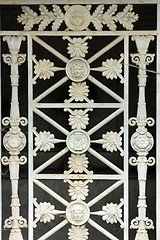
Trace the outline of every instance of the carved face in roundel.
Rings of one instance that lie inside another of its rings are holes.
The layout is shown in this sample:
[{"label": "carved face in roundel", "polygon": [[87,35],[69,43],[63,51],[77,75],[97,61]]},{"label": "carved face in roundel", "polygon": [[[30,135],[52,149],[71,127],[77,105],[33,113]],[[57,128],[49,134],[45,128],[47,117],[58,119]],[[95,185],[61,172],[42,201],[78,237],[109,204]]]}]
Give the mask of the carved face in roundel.
[{"label": "carved face in roundel", "polygon": [[79,63],[75,63],[75,65],[74,63],[71,69],[71,72],[73,76],[77,78],[85,76],[84,75],[84,70],[83,65]]},{"label": "carved face in roundel", "polygon": [[72,30],[82,30],[87,28],[90,22],[90,14],[89,10],[85,7],[80,5],[73,5],[75,6],[71,6],[66,12],[65,17],[65,22],[68,28]]},{"label": "carved face in roundel", "polygon": [[71,211],[71,218],[76,221],[80,221],[84,219],[85,217],[85,215],[83,207],[79,205],[75,205]]},{"label": "carved face in roundel", "polygon": [[66,212],[66,216],[69,222],[74,225],[82,225],[88,221],[90,215],[90,211],[86,203],[82,201],[72,201],[67,207]]},{"label": "carved face in roundel", "polygon": [[88,77],[90,71],[90,67],[88,63],[85,59],[81,58],[73,58],[69,60],[66,66],[66,73],[69,78],[73,81],[78,82],[80,82],[84,80]]},{"label": "carved face in roundel", "polygon": [[73,14],[71,16],[70,20],[71,24],[77,27],[78,27],[84,24],[85,20],[85,16],[83,16],[83,12],[81,11],[77,11],[73,12]]}]

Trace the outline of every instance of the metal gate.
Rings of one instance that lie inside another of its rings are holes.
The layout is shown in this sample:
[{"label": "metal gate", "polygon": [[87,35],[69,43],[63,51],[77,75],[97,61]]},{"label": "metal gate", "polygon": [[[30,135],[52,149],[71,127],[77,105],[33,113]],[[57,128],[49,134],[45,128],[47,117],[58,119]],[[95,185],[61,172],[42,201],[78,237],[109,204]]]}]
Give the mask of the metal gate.
[{"label": "metal gate", "polygon": [[[147,30],[133,30],[134,26],[141,20],[142,11],[136,12],[137,5],[133,6],[126,0],[122,6],[119,1],[105,4],[101,1],[87,4],[75,1],[70,3],[66,2],[60,3],[56,1],[44,3],[36,2],[31,5],[21,2],[16,3],[23,5],[17,16],[17,23],[24,25],[24,31],[1,31],[3,46],[8,47],[9,53],[2,51],[3,61],[10,67],[11,97],[10,117],[2,116],[2,127],[9,127],[3,135],[3,144],[10,156],[2,155],[2,165],[8,165],[11,183],[11,216],[5,220],[4,229],[10,229],[10,235],[7,240],[24,239],[22,228],[28,227],[27,240],[41,240],[58,238],[76,240],[96,239],[129,240],[129,228],[134,229],[135,240],[149,240],[150,229],[154,229],[154,224],[147,212],[147,208],[150,204],[147,200],[146,190],[147,168],[154,166],[156,161],[157,170],[153,170],[157,175],[157,196],[159,192],[159,158],[151,155],[155,153],[153,149],[155,139],[157,145],[156,150],[158,157],[159,153],[159,138],[154,138],[152,128],[155,123],[154,118],[147,111],[146,96],[145,97],[148,73],[157,76],[157,109],[159,98],[158,92],[160,67],[159,54],[159,19],[157,29]],[[20,211],[23,207],[23,196],[18,196],[19,168],[28,162],[28,220],[21,216]],[[129,205],[129,163],[131,171],[136,167],[138,179],[136,183],[139,189],[138,196],[134,196]],[[22,107],[18,95],[24,95],[19,88],[19,83],[28,76],[28,103]],[[129,85],[134,77],[136,87],[135,100],[128,98],[134,96],[133,91],[129,92]],[[160,238],[159,229],[159,207],[157,198],[157,240]],[[137,209],[131,222],[129,215],[133,202]],[[27,118],[21,116],[20,109],[26,109],[28,104],[28,114]],[[132,102],[136,103],[134,115],[130,116],[129,109],[132,114]],[[157,56],[155,56],[155,40],[157,36]],[[159,136],[159,122],[156,121],[157,136]],[[21,155],[25,150],[28,155],[28,159]],[[155,7],[160,8],[159,3],[153,3]],[[22,129],[27,126],[28,134]],[[158,120],[159,113],[158,108],[156,115]],[[21,47],[26,51],[21,54]],[[158,68],[154,69],[156,61]],[[134,69],[134,76],[130,75]],[[5,3],[2,1],[2,10]],[[143,1],[145,13],[145,1]],[[148,5],[153,2],[147,1]]]}]

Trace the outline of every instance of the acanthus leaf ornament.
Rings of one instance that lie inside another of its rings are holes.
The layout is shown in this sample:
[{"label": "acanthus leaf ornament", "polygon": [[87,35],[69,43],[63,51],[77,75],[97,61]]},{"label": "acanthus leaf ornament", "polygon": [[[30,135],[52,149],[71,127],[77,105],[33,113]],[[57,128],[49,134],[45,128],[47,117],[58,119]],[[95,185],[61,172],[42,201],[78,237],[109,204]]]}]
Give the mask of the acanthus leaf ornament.
[{"label": "acanthus leaf ornament", "polygon": [[120,25],[121,23],[123,27],[128,30],[133,30],[134,25],[132,24],[138,20],[138,14],[134,14],[136,13],[132,12],[133,8],[133,5],[127,5],[123,10],[123,11],[116,14],[116,21],[119,21]]},{"label": "acanthus leaf ornament", "polygon": [[23,13],[17,17],[18,22],[24,24],[24,30],[32,30],[33,26],[39,24],[38,30],[44,30],[52,22],[52,30],[54,31],[58,30],[63,22],[65,22],[67,29],[71,30],[76,31],[88,30],[90,26],[90,23],[93,23],[94,27],[97,31],[101,31],[103,29],[103,25],[107,25],[110,30],[115,31],[117,27],[116,23],[118,22],[127,30],[133,30],[133,23],[138,20],[138,14],[132,13],[133,5],[128,5],[124,8],[122,12],[116,13],[118,6],[116,5],[111,5],[106,11],[103,5],[98,5],[94,12],[91,14],[92,7],[89,5],[84,6],[80,5],[65,5],[64,8],[65,14],[62,10],[59,5],[52,5],[53,10],[49,12],[45,5],[39,5],[40,15],[35,12],[28,6],[23,6],[22,9]]},{"label": "acanthus leaf ornament", "polygon": [[116,12],[118,7],[117,5],[111,5],[108,10],[104,13],[103,18],[103,24],[106,24],[107,26],[110,30],[115,31],[117,27],[116,24],[116,22],[113,15],[115,15]]},{"label": "acanthus leaf ornament", "polygon": [[119,204],[115,203],[108,203],[104,206],[102,206],[102,210],[100,211],[95,212],[91,212],[91,215],[96,215],[101,216],[104,221],[106,221],[106,223],[110,223],[113,224],[118,222],[120,223],[120,227],[123,228],[124,228],[124,222],[122,220],[122,211],[121,207],[122,207],[124,203],[124,199],[121,198]]},{"label": "acanthus leaf ornament", "polygon": [[102,76],[106,77],[106,79],[111,79],[111,80],[115,79],[120,78],[120,83],[124,83],[124,78],[121,73],[122,73],[122,62],[124,59],[124,54],[122,53],[120,54],[120,58],[119,60],[111,58],[112,59],[107,59],[106,61],[102,62],[102,66],[101,67],[91,68],[92,71],[97,71],[102,72]]},{"label": "acanthus leaf ornament", "polygon": [[24,165],[27,161],[27,158],[24,156],[19,157],[20,152],[23,150],[26,144],[26,138],[24,134],[20,129],[19,125],[26,126],[27,124],[27,119],[24,117],[20,117],[19,105],[18,98],[18,89],[19,83],[18,66],[24,63],[26,54],[19,54],[19,50],[21,45],[21,42],[25,40],[25,36],[4,36],[3,40],[7,42],[10,54],[4,54],[3,57],[5,63],[11,66],[11,74],[10,76],[11,80],[12,92],[10,113],[10,117],[6,117],[2,120],[2,124],[6,126],[10,124],[10,128],[8,132],[4,135],[3,144],[5,148],[9,151],[10,157],[2,157],[2,163],[5,165],[9,165],[10,176],[12,191],[11,202],[11,206],[12,216],[8,218],[5,222],[5,228],[10,228],[10,234],[9,239],[12,240],[18,239],[23,240],[23,237],[21,232],[21,228],[27,227],[27,222],[20,214],[20,202],[18,194],[19,167],[20,165]]},{"label": "acanthus leaf ornament", "polygon": [[88,185],[87,185],[90,181],[91,183],[94,181],[90,180],[87,180],[83,182],[84,181],[77,181],[77,180],[73,182],[70,180],[64,180],[64,182],[68,182],[70,184],[68,192],[69,192],[69,196],[71,196],[71,200],[83,200],[81,201],[85,200],[88,195],[89,189],[88,190]]},{"label": "acanthus leaf ornament", "polygon": [[88,175],[92,175],[93,173],[93,171],[90,171],[86,168],[88,168],[88,162],[89,164],[88,157],[87,158],[85,154],[73,154],[72,152],[71,157],[69,157],[68,166],[70,169],[68,171],[64,171],[64,174],[69,174],[73,172],[76,173],[83,173],[83,172],[87,174]]},{"label": "acanthus leaf ornament", "polygon": [[79,110],[75,109],[74,111],[70,109],[64,109],[64,111],[68,111],[70,113],[69,117],[68,121],[69,119],[69,125],[71,125],[72,129],[86,129],[86,127],[89,123],[89,118],[87,112],[89,111],[93,111],[93,109],[87,109],[83,110],[81,109]]},{"label": "acanthus leaf ornament", "polygon": [[132,40],[136,42],[137,50],[138,48],[138,53],[134,54],[131,54],[132,62],[139,66],[138,83],[139,91],[139,95],[137,111],[137,118],[134,117],[129,120],[129,124],[132,126],[137,126],[136,132],[132,135],[131,140],[131,146],[136,152],[139,158],[133,157],[130,158],[129,161],[132,166],[137,166],[138,177],[139,185],[138,209],[138,217],[132,220],[130,228],[137,229],[137,234],[136,232],[135,240],[149,240],[147,229],[154,229],[153,221],[146,217],[146,209],[147,209],[145,192],[147,177],[147,170],[148,166],[154,166],[155,160],[152,156],[147,159],[146,155],[147,156],[152,148],[154,143],[153,137],[146,127],[146,125],[150,126],[154,126],[154,119],[150,118],[147,118],[147,115],[145,99],[145,89],[147,81],[146,66],[153,62],[154,58],[154,54],[147,53],[149,45],[151,40],[155,40],[153,36],[147,35],[149,36],[132,36]]},{"label": "acanthus leaf ornament", "polygon": [[38,199],[34,198],[35,212],[35,218],[36,218],[33,223],[34,228],[36,228],[39,221],[45,223],[52,221],[50,220],[55,220],[55,215],[62,214],[66,213],[65,212],[65,211],[56,210],[54,205],[50,205],[52,204],[49,202],[42,202],[44,203],[40,202],[38,205],[37,200]]},{"label": "acanthus leaf ornament", "polygon": [[79,240],[77,239],[82,240],[87,240],[88,238],[89,233],[87,228],[84,226],[86,225],[78,226],[71,225],[71,229],[70,227],[68,234],[68,239],[71,240]]},{"label": "acanthus leaf ornament", "polygon": [[69,88],[69,96],[71,97],[69,100],[65,100],[65,103],[71,103],[73,101],[80,102],[78,101],[82,102],[85,101],[89,103],[93,103],[94,102],[93,100],[89,100],[88,98],[89,88],[86,84],[86,82],[72,82],[72,84]]},{"label": "acanthus leaf ornament", "polygon": [[91,140],[91,143],[95,143],[102,144],[102,148],[106,149],[106,151],[108,151],[113,152],[118,150],[120,151],[120,155],[123,156],[124,156],[124,151],[121,146],[122,146],[122,139],[121,135],[122,135],[124,131],[124,127],[121,127],[121,131],[119,133],[111,131],[112,132],[107,132],[107,133],[102,135],[102,139],[96,140]]},{"label": "acanthus leaf ornament", "polygon": [[48,58],[47,60],[45,59],[41,60],[41,58],[38,62],[36,59],[36,57],[34,54],[32,57],[33,62],[35,63],[34,68],[35,77],[32,79],[32,83],[35,84],[36,84],[36,81],[39,77],[39,79],[43,79],[44,80],[49,79],[55,75],[53,74],[57,71],[60,71],[65,69],[63,68],[55,67],[53,62],[51,62]]},{"label": "acanthus leaf ornament", "polygon": [[88,159],[85,154],[77,155],[78,154],[74,155],[76,154],[71,154],[71,157],[69,157],[69,163],[68,161],[69,167],[70,169],[76,173],[81,173],[87,169],[88,167]]},{"label": "acanthus leaf ornament", "polygon": [[84,55],[88,53],[88,43],[86,41],[89,39],[93,39],[91,38],[93,37],[89,36],[83,38],[77,37],[79,38],[74,37],[73,39],[67,36],[62,37],[64,38],[62,39],[67,40],[69,41],[67,49],[68,51],[68,55],[69,53],[71,58],[78,57],[82,57],[82,58],[86,56]]},{"label": "acanthus leaf ornament", "polygon": [[111,224],[115,223],[120,222],[121,226],[122,229],[124,224],[122,220],[121,221],[122,215],[122,211],[121,207],[123,204],[123,199],[121,199],[121,203],[120,204],[116,204],[112,203],[108,204],[107,205],[102,207],[102,209],[104,213],[104,216],[103,214],[102,219],[108,223],[112,223]]},{"label": "acanthus leaf ornament", "polygon": [[44,132],[40,131],[39,133],[37,132],[35,126],[33,130],[33,131],[36,137],[35,138],[35,144],[36,148],[34,149],[33,154],[35,157],[37,154],[37,150],[46,152],[47,151],[51,151],[51,149],[55,148],[55,145],[56,143],[65,142],[65,140],[56,139],[53,133],[52,135],[48,130],[48,132],[46,131],[42,131]]}]

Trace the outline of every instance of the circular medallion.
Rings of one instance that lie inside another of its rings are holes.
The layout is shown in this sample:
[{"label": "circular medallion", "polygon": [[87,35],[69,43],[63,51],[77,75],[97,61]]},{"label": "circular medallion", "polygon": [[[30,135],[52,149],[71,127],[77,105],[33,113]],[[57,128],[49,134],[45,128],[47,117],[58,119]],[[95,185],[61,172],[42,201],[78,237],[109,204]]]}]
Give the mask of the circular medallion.
[{"label": "circular medallion", "polygon": [[131,145],[134,150],[138,152],[147,152],[151,150],[153,146],[153,138],[151,134],[149,132],[145,131],[146,132],[137,132],[132,135],[131,140]]},{"label": "circular medallion", "polygon": [[68,206],[66,210],[66,216],[69,222],[74,225],[81,225],[85,224],[88,220],[90,215],[90,211],[86,203],[81,201],[75,201],[71,202]]},{"label": "circular medallion", "polygon": [[89,10],[85,7],[80,5],[73,5],[66,11],[65,16],[65,22],[68,28],[75,31],[78,31],[86,29],[90,23],[90,20],[91,18]]},{"label": "circular medallion", "polygon": [[85,59],[81,58],[74,58],[70,60],[69,61],[66,66],[66,73],[69,79],[73,80],[75,82],[80,82],[84,80],[88,77],[90,70],[89,64],[88,63]]},{"label": "circular medallion", "polygon": [[25,146],[26,142],[26,138],[24,134],[20,131],[16,131],[14,132],[10,131],[6,133],[3,140],[3,143],[5,147],[8,151],[21,151]]},{"label": "circular medallion", "polygon": [[71,131],[67,137],[66,142],[67,146],[71,152],[75,153],[76,154],[81,154],[87,151],[90,145],[90,139],[88,135],[85,131],[81,130],[73,130],[72,133]]}]

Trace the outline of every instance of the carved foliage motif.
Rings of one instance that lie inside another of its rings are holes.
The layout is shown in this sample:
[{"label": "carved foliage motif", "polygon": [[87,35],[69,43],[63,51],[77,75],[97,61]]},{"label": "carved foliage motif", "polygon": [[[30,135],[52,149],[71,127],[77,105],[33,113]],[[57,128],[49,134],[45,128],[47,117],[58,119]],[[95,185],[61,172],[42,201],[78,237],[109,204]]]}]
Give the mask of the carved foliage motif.
[{"label": "carved foliage motif", "polygon": [[71,200],[85,200],[88,195],[89,189],[88,191],[88,187],[87,185],[88,181],[82,182],[84,181],[77,181],[71,182],[73,181],[68,181],[70,185],[69,190],[68,190],[70,197],[71,195]]},{"label": "carved foliage motif", "polygon": [[78,83],[72,82],[72,84],[69,88],[69,96],[72,97],[68,100],[65,100],[66,103],[69,103],[73,101],[79,102],[78,101],[82,102],[85,101],[89,103],[93,103],[93,100],[89,100],[88,97],[89,89],[87,85],[86,86],[86,82]]},{"label": "carved foliage motif", "polygon": [[69,163],[68,161],[69,167],[70,168],[76,173],[81,173],[85,170],[87,169],[89,161],[88,163],[88,159],[85,154],[79,155],[71,154],[71,157],[69,159]]},{"label": "carved foliage motif", "polygon": [[55,215],[62,214],[66,212],[64,211],[62,211],[56,210],[54,205],[50,205],[52,204],[48,202],[42,202],[44,203],[40,202],[38,205],[37,200],[38,199],[34,198],[33,201],[35,208],[35,219],[33,223],[33,227],[36,228],[39,221],[45,223],[52,221],[50,220],[55,220]]},{"label": "carved foliage motif", "polygon": [[87,240],[88,238],[89,233],[87,227],[86,229],[84,225],[80,226],[75,226],[73,224],[69,230],[68,235],[68,239],[71,240]]},{"label": "carved foliage motif", "polygon": [[118,150],[120,151],[120,155],[123,156],[124,156],[124,151],[121,146],[122,146],[122,139],[121,135],[123,134],[124,130],[123,126],[122,128],[121,126],[121,131],[119,133],[111,131],[112,132],[107,132],[107,133],[102,135],[102,139],[96,140],[95,140],[90,141],[94,143],[102,144],[102,148],[106,149],[106,151],[108,151],[113,152]]},{"label": "carved foliage motif", "polygon": [[35,55],[33,55],[32,57],[34,64],[35,62],[34,69],[35,76],[32,80],[32,83],[35,84],[36,84],[36,81],[39,77],[39,79],[43,79],[44,80],[49,79],[55,75],[53,74],[57,71],[65,70],[63,69],[65,68],[61,68],[55,67],[53,62],[49,62],[51,61],[48,59],[47,60],[45,59],[37,61]]},{"label": "carved foliage motif", "polygon": [[65,142],[65,140],[56,139],[53,133],[52,135],[48,130],[48,132],[46,131],[42,131],[44,132],[40,131],[39,133],[37,132],[35,126],[33,130],[33,131],[36,137],[35,138],[35,144],[36,148],[34,149],[33,154],[35,157],[37,154],[38,149],[40,151],[45,151],[43,152],[50,151],[54,148],[56,143],[63,142]]},{"label": "carved foliage motif", "polygon": [[[42,59],[44,60],[39,60],[39,63],[36,59],[34,54],[33,59],[33,60],[36,65],[34,67],[34,73],[36,74],[36,78],[38,78],[39,76],[39,78],[44,80],[48,79],[52,76],[54,76],[54,63],[52,62],[49,61],[51,60]],[[35,79],[34,82],[35,84]]]},{"label": "carved foliage motif", "polygon": [[117,221],[120,222],[122,229],[123,227],[123,222],[121,218],[122,218],[122,210],[121,208],[124,202],[123,199],[120,199],[120,204],[108,203],[107,202],[106,206],[102,206],[103,214],[102,219],[108,223],[114,224],[112,223],[117,223]]},{"label": "carved foliage motif", "polygon": [[88,53],[88,42],[87,44],[86,40],[91,39],[93,38],[90,36],[84,37],[83,39],[79,37],[78,38],[74,37],[73,39],[67,36],[67,38],[66,36],[62,38],[65,40],[66,39],[69,41],[67,49],[68,51],[68,55],[69,53],[71,58],[77,57],[81,57],[83,58],[86,56],[84,55]]},{"label": "carved foliage motif", "polygon": [[70,109],[65,109],[66,112],[68,110],[71,114],[69,116],[69,120],[68,118],[69,124],[70,126],[71,124],[72,129],[86,129],[86,127],[89,123],[89,118],[87,113],[88,111],[92,111],[94,109],[90,109],[82,110],[83,109],[77,110],[77,109],[73,111]]},{"label": "carved foliage motif", "polygon": [[85,172],[87,174],[93,174],[93,172],[92,171],[88,171],[88,159],[85,154],[71,154],[71,157],[69,157],[68,166],[70,168],[69,171],[64,171],[64,174],[69,174],[73,172],[76,173],[81,173]]},{"label": "carved foliage motif", "polygon": [[39,148],[40,151],[44,151],[44,152],[52,150],[50,149],[55,147],[54,142],[55,144],[55,139],[54,134],[52,134],[48,131],[49,132],[43,131],[45,132],[40,131],[39,134],[37,133],[36,128],[34,128],[34,132],[36,136],[35,139],[35,145],[38,151]]},{"label": "carved foliage motif", "polygon": [[90,11],[92,7],[91,5],[81,6],[83,5],[72,5],[74,6],[65,5],[64,8],[65,14],[62,10],[58,5],[53,5],[53,10],[49,11],[45,5],[39,5],[40,15],[33,11],[30,7],[24,6],[22,8],[23,13],[17,18],[18,22],[24,24],[24,30],[31,30],[35,24],[39,24],[38,30],[44,30],[52,22],[52,30],[54,31],[59,29],[63,21],[64,21],[66,25],[69,30],[82,31],[80,30],[88,29],[91,22],[93,23],[94,27],[97,31],[101,31],[103,29],[103,25],[106,25],[110,30],[114,31],[117,27],[116,23],[118,22],[127,30],[133,30],[133,23],[138,20],[138,14],[132,13],[133,7],[132,5],[128,5],[124,8],[122,12],[116,13],[118,6],[116,5],[111,5],[106,11],[104,5],[99,5],[91,15]]},{"label": "carved foliage motif", "polygon": [[50,221],[55,219],[55,206],[50,204],[49,202],[43,202],[45,203],[40,202],[40,204],[37,203],[37,199],[35,198],[34,200],[34,204],[36,208],[35,209],[35,216],[36,218],[34,222],[34,227],[38,221],[46,223],[46,222],[50,222]]},{"label": "carved foliage motif", "polygon": [[122,62],[124,58],[124,54],[121,54],[121,58],[119,60],[115,59],[107,59],[106,62],[102,62],[102,66],[100,70],[102,71],[102,75],[108,79],[114,80],[112,79],[117,79],[118,76],[121,80],[121,83],[124,83],[124,77],[121,75],[122,71],[122,66],[121,62]]},{"label": "carved foliage motif", "polygon": [[103,141],[102,139],[103,144],[102,147],[106,149],[106,150],[111,152],[119,150],[120,151],[122,156],[123,156],[124,152],[123,154],[123,149],[121,148],[122,144],[122,137],[119,137],[123,134],[124,130],[122,126],[121,129],[122,130],[118,133],[112,131],[102,135],[102,137]]}]

